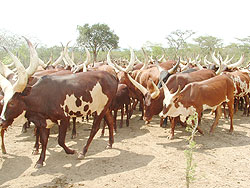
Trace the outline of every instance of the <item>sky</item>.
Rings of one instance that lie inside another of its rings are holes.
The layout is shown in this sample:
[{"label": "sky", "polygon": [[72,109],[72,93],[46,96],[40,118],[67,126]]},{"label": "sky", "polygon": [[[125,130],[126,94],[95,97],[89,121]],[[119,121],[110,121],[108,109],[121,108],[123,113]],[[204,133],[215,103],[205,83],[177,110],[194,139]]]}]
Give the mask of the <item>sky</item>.
[{"label": "sky", "polygon": [[73,46],[75,42],[78,34],[77,29],[77,25],[83,25],[87,23],[91,25],[98,23],[107,24],[119,37],[119,46],[126,49],[130,46],[133,48],[141,48],[148,41],[167,46],[167,42],[166,37],[172,32],[178,29],[183,31],[191,30],[197,33],[194,37],[210,35],[223,39],[226,44],[238,41],[234,38],[242,38],[250,36],[250,26],[249,22],[250,16],[249,12],[250,2],[249,0],[186,0],[128,0],[124,1],[118,0],[26,0],[0,0],[0,28],[16,34],[38,39],[49,47],[70,41]]}]

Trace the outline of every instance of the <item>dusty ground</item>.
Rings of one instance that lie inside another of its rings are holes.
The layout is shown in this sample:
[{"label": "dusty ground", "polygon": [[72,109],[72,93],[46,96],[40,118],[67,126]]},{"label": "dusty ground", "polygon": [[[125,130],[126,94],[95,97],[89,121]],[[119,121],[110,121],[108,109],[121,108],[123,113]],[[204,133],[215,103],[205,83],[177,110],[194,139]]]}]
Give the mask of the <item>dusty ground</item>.
[{"label": "dusty ground", "polygon": [[[185,187],[185,180],[186,160],[184,152],[188,144],[186,139],[190,135],[182,126],[177,126],[174,140],[168,140],[169,126],[165,129],[159,127],[159,118],[156,116],[150,125],[144,125],[143,121],[139,120],[139,113],[137,112],[132,118],[130,122],[130,127],[123,127],[115,136],[115,142],[112,149],[105,150],[108,141],[107,130],[104,138],[100,138],[100,130],[94,139],[84,160],[78,160],[76,155],[67,155],[57,143],[57,126],[52,129],[47,149],[46,164],[42,169],[35,169],[34,166],[39,156],[31,155],[35,139],[32,135],[33,128],[30,128],[27,133],[21,133],[21,126],[17,127],[11,127],[6,134],[6,148],[8,154],[4,155],[0,153],[0,188],[11,187],[15,188],[28,187],[88,187],[95,188],[112,187],[116,188],[125,187],[133,188],[134,187],[145,188],[158,187],[156,188],[177,187]],[[197,148],[194,154],[194,160],[197,166],[195,176],[195,180],[190,187],[204,187],[237,188],[250,187],[250,117],[241,117],[242,112],[238,112],[235,116],[234,120],[235,130],[233,135],[228,133],[229,127],[229,122],[223,118],[219,121],[219,125],[212,136],[208,134],[212,120],[212,115],[205,114],[203,119],[201,128],[205,131],[205,135],[201,136],[198,132],[195,139],[197,143]],[[70,140],[70,133],[69,131],[66,140],[69,146],[80,151],[85,143],[89,134],[89,130],[90,124],[85,123],[77,125],[78,137],[74,140]]]}]

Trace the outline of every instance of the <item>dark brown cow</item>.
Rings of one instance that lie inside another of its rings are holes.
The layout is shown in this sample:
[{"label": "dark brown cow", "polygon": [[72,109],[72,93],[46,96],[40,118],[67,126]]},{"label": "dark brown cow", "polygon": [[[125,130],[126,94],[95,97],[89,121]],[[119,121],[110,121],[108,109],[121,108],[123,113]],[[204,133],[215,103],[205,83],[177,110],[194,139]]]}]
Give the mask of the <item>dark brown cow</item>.
[{"label": "dark brown cow", "polygon": [[[114,127],[115,133],[117,130],[117,123],[116,125],[117,118],[117,114],[118,110],[121,110],[121,115],[120,128],[123,127],[123,123],[124,107],[125,105],[126,119],[126,125],[129,126],[129,120],[132,113],[132,110],[130,104],[131,104],[129,95],[129,91],[127,85],[123,84],[118,84],[118,87],[117,92],[115,97],[112,101],[110,108],[111,111],[114,111]],[[105,120],[104,122],[103,128],[102,130],[102,134],[100,135],[104,136],[104,132],[106,124],[105,125]]]},{"label": "dark brown cow", "polygon": [[10,125],[17,122],[21,118],[27,119],[35,124],[38,129],[42,145],[42,151],[39,159],[36,164],[36,168],[42,166],[45,159],[46,148],[51,124],[55,123],[59,125],[59,133],[58,142],[60,146],[62,146],[67,154],[71,154],[76,153],[65,145],[66,130],[69,124],[70,117],[77,117],[84,116],[88,114],[93,114],[95,117],[89,139],[82,152],[79,156],[80,159],[84,157],[93,138],[99,129],[101,119],[104,117],[109,127],[109,147],[112,147],[113,141],[113,118],[109,110],[112,100],[116,93],[118,82],[114,76],[104,71],[96,71],[94,72],[90,72],[59,76],[43,76],[32,88],[30,87],[25,88],[22,92],[17,92],[7,101],[5,110],[3,110],[1,117],[1,124],[3,129],[5,129]]},{"label": "dark brown cow", "polygon": [[[206,109],[216,109],[216,117],[214,122],[209,132],[212,133],[217,124],[219,119],[221,115],[221,103],[226,102],[229,108],[230,120],[231,120],[230,125],[230,132],[234,131],[233,130],[233,114],[234,92],[234,85],[232,80],[226,75],[221,75],[199,82],[194,82],[186,85],[182,90],[178,89],[175,93],[171,93],[165,84],[163,85],[165,97],[163,103],[163,110],[160,114],[161,117],[164,118],[168,116],[172,117],[176,117],[180,116],[181,120],[185,121],[188,116],[194,114],[196,111],[198,114],[199,124],[201,119],[202,111]],[[174,127],[171,127],[171,134],[174,135]]]}]

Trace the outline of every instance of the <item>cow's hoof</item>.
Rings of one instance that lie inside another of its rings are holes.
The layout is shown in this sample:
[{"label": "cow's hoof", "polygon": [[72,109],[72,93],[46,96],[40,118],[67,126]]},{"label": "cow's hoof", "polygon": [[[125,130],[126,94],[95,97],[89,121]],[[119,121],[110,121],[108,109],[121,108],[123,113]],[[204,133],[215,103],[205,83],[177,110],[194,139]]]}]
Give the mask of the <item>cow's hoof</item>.
[{"label": "cow's hoof", "polygon": [[27,129],[22,129],[21,133],[27,133]]},{"label": "cow's hoof", "polygon": [[37,150],[33,150],[32,153],[34,155],[38,155],[39,153],[39,151]]},{"label": "cow's hoof", "polygon": [[2,154],[7,154],[7,153],[5,149],[2,149]]},{"label": "cow's hoof", "polygon": [[106,149],[112,149],[112,144],[111,146],[110,144],[106,146]]},{"label": "cow's hoof", "polygon": [[169,140],[173,140],[174,138],[174,136],[170,135],[167,137]]},{"label": "cow's hoof", "polygon": [[42,164],[38,164],[38,162],[35,166],[36,169],[38,169],[44,166]]},{"label": "cow's hoof", "polygon": [[72,135],[71,138],[71,139],[75,139],[77,136],[76,135]]},{"label": "cow's hoof", "polygon": [[83,153],[80,153],[77,158],[77,159],[81,160],[85,158],[85,155],[81,154]]}]

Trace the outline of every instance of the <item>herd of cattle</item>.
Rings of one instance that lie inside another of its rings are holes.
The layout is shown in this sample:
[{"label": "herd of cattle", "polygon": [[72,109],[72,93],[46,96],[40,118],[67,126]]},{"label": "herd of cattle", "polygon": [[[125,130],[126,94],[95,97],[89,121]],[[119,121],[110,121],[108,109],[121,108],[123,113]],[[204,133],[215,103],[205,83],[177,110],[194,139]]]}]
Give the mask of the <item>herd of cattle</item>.
[{"label": "herd of cattle", "polygon": [[[171,133],[169,138],[173,140],[175,126],[177,122],[185,124],[187,117],[197,112],[199,123],[202,117],[202,112],[207,109],[211,109],[215,114],[215,119],[210,131],[214,130],[222,113],[221,105],[228,108],[230,120],[230,132],[233,132],[233,115],[239,100],[244,98],[244,115],[249,115],[250,73],[248,69],[240,68],[245,59],[243,55],[237,62],[229,64],[233,58],[224,60],[220,55],[211,54],[213,62],[206,60],[202,63],[197,59],[186,61],[180,60],[176,61],[156,60],[152,63],[145,54],[145,63],[139,62],[132,49],[130,60],[127,66],[122,66],[110,59],[110,50],[107,55],[107,62],[90,63],[90,54],[86,48],[87,57],[85,62],[76,65],[68,53],[68,44],[63,49],[60,56],[54,63],[46,64],[39,58],[35,48],[29,40],[25,38],[30,49],[30,63],[27,70],[16,56],[11,53],[8,49],[4,48],[12,59],[15,66],[14,71],[0,61],[0,69],[1,103],[0,107],[1,113],[0,121],[2,142],[2,152],[6,153],[4,142],[4,133],[8,126],[24,124],[24,129],[31,121],[35,126],[36,133],[35,152],[38,153],[40,143],[42,150],[39,159],[36,164],[37,168],[43,166],[50,129],[55,124],[59,125],[58,143],[68,155],[76,153],[65,145],[66,132],[72,117],[73,121],[72,137],[76,136],[75,122],[77,117],[84,117],[93,116],[93,123],[89,138],[78,158],[84,158],[90,144],[98,130],[103,119],[108,126],[109,134],[109,143],[107,147],[111,148],[114,141],[113,132],[117,130],[116,121],[117,111],[121,108],[121,120],[120,127],[122,127],[123,115],[126,111],[126,125],[129,126],[129,120],[138,102],[142,113],[141,117],[147,124],[151,121],[154,115],[160,115],[161,119],[160,126],[163,126],[164,120],[169,119],[171,123]],[[202,130],[198,127],[198,131],[203,134]],[[104,126],[101,134],[104,135]],[[65,62],[62,67],[61,62]]]}]

